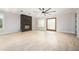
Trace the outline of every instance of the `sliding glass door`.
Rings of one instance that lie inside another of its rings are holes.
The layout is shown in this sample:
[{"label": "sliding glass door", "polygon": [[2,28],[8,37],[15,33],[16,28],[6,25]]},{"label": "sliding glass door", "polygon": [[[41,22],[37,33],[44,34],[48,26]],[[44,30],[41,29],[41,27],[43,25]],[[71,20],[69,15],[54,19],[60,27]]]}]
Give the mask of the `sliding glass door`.
[{"label": "sliding glass door", "polygon": [[48,18],[46,24],[46,28],[47,30],[56,31],[56,18]]}]

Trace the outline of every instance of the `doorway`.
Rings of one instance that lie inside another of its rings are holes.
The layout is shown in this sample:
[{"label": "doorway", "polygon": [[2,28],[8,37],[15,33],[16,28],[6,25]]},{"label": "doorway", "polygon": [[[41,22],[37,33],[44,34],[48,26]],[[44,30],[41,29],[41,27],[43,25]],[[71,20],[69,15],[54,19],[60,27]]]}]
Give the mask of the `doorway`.
[{"label": "doorway", "polygon": [[56,31],[56,17],[52,18],[48,18],[46,21],[46,30],[51,31]]}]

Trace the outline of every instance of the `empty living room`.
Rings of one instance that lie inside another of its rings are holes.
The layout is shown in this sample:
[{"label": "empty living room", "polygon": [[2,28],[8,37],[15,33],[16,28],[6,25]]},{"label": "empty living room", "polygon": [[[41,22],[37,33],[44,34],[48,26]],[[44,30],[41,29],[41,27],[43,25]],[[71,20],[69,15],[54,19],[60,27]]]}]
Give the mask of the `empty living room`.
[{"label": "empty living room", "polygon": [[0,8],[0,51],[79,51],[79,8]]}]

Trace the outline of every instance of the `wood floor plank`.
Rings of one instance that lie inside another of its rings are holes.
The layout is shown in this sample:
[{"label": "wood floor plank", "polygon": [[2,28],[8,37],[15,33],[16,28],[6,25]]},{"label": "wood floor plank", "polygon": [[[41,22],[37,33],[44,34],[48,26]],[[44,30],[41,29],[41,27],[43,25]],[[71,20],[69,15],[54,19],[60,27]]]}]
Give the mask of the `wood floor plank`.
[{"label": "wood floor plank", "polygon": [[1,35],[0,38],[0,50],[3,51],[79,51],[79,39],[75,36],[71,34],[64,33],[60,33],[51,31],[44,31],[46,32],[42,31],[30,31],[26,32],[21,32],[4,35]]}]

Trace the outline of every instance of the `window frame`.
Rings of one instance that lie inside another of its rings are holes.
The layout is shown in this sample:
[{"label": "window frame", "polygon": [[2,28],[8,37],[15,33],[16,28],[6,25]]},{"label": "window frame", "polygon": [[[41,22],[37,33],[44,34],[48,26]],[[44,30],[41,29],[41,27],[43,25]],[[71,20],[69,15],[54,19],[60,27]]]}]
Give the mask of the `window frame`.
[{"label": "window frame", "polygon": [[[51,18],[47,18],[46,21],[46,30],[51,31],[56,31],[57,27],[57,18],[55,17]],[[51,19],[55,19],[55,29],[48,29],[48,20]]]}]

